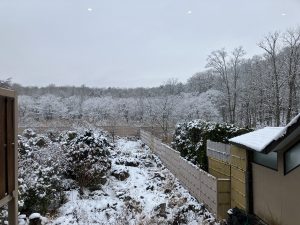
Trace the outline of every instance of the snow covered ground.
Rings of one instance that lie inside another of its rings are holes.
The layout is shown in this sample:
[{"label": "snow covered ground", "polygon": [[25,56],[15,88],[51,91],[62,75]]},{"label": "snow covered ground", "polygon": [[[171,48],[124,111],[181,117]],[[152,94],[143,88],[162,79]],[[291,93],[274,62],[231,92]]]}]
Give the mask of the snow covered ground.
[{"label": "snow covered ground", "polygon": [[110,175],[108,175],[106,184],[102,186],[102,190],[90,191],[86,190],[82,196],[77,190],[72,190],[67,193],[67,202],[60,209],[56,218],[50,219],[47,224],[56,225],[63,225],[72,224],[85,225],[100,224],[111,225],[126,224],[130,225],[149,224],[208,224],[217,225],[215,220],[202,204],[198,203],[180,184],[177,180],[162,164],[158,157],[152,154],[148,147],[143,145],[140,141],[136,141],[121,139],[116,141],[116,148],[111,152],[112,166]]}]

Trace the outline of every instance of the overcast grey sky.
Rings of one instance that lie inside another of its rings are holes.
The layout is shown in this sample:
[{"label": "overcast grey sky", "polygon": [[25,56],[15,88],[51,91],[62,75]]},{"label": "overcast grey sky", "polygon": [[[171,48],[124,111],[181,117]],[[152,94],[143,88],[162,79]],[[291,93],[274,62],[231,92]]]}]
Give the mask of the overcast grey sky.
[{"label": "overcast grey sky", "polygon": [[235,47],[243,45],[249,57],[262,52],[256,45],[268,32],[294,27],[300,24],[300,0],[147,0],[9,0],[0,0],[0,78],[12,77],[13,81],[26,85],[45,85],[52,83],[59,85],[84,85],[102,87],[115,86],[119,87],[156,86],[172,77],[185,81],[193,74],[204,69],[207,56],[211,51],[224,47],[230,50]]}]

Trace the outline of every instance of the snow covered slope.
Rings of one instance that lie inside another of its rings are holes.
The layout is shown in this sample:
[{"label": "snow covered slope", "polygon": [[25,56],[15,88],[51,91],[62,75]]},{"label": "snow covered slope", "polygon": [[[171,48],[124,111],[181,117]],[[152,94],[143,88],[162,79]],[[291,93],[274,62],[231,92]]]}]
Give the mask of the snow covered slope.
[{"label": "snow covered slope", "polygon": [[123,139],[119,139],[116,144],[116,148],[111,152],[112,163],[111,174],[107,178],[107,183],[103,185],[102,189],[91,192],[86,190],[82,196],[78,191],[74,190],[67,192],[67,202],[60,208],[58,216],[47,224],[59,225],[75,224],[82,225],[103,224],[107,225],[112,224],[189,224],[193,225],[200,224],[218,224],[208,211],[199,203],[183,188],[172,174],[164,167],[159,159],[151,153],[148,147],[142,147],[141,141],[132,141]]}]

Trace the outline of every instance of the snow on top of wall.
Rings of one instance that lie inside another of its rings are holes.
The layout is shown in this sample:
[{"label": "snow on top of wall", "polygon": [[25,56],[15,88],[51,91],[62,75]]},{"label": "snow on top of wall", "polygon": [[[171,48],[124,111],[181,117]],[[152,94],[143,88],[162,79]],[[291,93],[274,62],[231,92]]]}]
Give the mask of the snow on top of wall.
[{"label": "snow on top of wall", "polygon": [[280,136],[281,138],[283,131],[286,129],[283,127],[266,127],[262,129],[261,129],[242,135],[229,139],[230,142],[246,146],[256,151],[260,152],[268,145],[274,140],[277,140]]},{"label": "snow on top of wall", "polygon": [[246,134],[242,135],[229,139],[231,143],[239,144],[250,148],[256,151],[260,152],[264,150],[272,141],[275,141],[282,137],[286,135],[288,128],[290,127],[297,122],[300,118],[300,114],[299,114],[290,121],[285,127],[266,127]]}]

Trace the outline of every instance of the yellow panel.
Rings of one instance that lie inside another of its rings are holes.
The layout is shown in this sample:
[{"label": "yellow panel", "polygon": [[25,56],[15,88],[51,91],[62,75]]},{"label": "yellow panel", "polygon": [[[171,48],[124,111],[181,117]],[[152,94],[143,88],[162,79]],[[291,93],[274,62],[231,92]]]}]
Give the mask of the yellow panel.
[{"label": "yellow panel", "polygon": [[231,189],[233,189],[233,188],[238,191],[244,195],[246,195],[246,190],[245,185],[246,187],[245,183],[243,183],[233,177],[232,176],[231,183]]},{"label": "yellow panel", "polygon": [[239,156],[232,155],[231,158],[232,166],[233,166],[245,171],[246,170],[246,166],[247,164],[246,160],[239,158]]},{"label": "yellow panel", "polygon": [[230,165],[221,161],[210,158],[208,159],[209,163],[209,173],[218,178],[229,178],[230,176]]},{"label": "yellow panel", "polygon": [[230,202],[230,193],[218,193],[218,205],[221,204],[229,204]]},{"label": "yellow panel", "polygon": [[231,146],[231,164],[232,162],[231,169],[231,207],[237,207],[245,210],[246,202],[246,176],[247,162],[246,158],[247,154],[246,155],[246,150],[239,148],[235,146]]},{"label": "yellow panel", "polygon": [[231,145],[231,153],[232,155],[236,155],[242,157],[242,158],[246,158],[246,150],[238,147],[234,145]]},{"label": "yellow panel", "polygon": [[230,179],[223,179],[225,180],[219,179],[217,182],[217,191],[218,189],[217,198],[217,215],[218,219],[226,219],[228,215],[227,216],[227,212],[231,205],[231,199],[230,190],[231,192],[230,185]]},{"label": "yellow panel", "polygon": [[246,198],[243,196],[236,190],[232,188],[231,191],[231,208],[238,207],[244,209],[245,209],[246,202]]},{"label": "yellow panel", "polygon": [[246,176],[245,172],[239,169],[232,167],[231,170],[231,177],[236,179],[244,183],[246,183]]},{"label": "yellow panel", "polygon": [[221,204],[223,205],[218,205],[218,211],[217,215],[218,219],[227,219],[228,217],[228,212],[227,214],[228,209],[232,208],[230,206],[230,204]]},{"label": "yellow panel", "polygon": [[231,147],[231,163],[232,167],[235,167],[240,169],[244,171],[246,171],[247,167],[247,158],[246,160],[247,155],[246,150],[237,147],[233,145]]},{"label": "yellow panel", "polygon": [[221,193],[230,193],[231,189],[231,183],[230,179],[226,180],[220,180],[219,178],[218,183],[218,192]]}]

